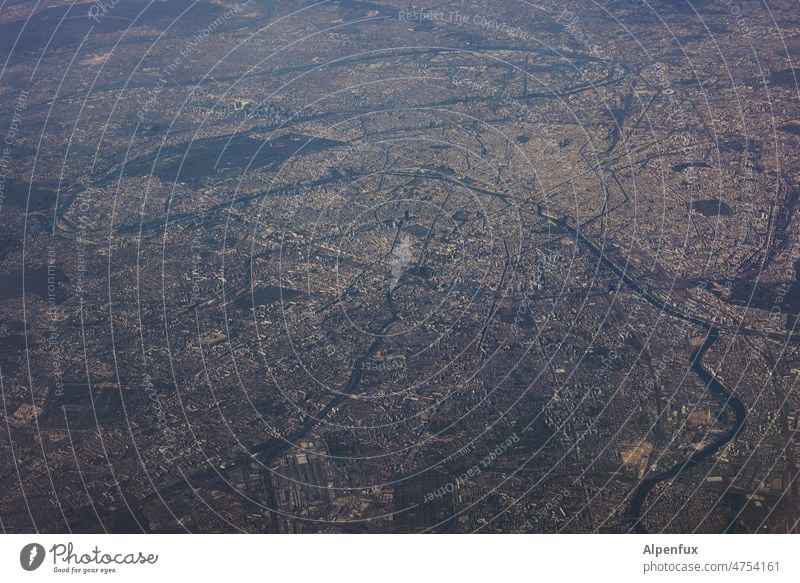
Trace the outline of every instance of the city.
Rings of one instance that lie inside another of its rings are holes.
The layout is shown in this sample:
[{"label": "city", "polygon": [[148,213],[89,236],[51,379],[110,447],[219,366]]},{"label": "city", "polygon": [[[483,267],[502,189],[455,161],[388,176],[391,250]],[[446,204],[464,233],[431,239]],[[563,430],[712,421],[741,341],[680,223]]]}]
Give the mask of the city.
[{"label": "city", "polygon": [[10,3],[0,11],[3,101],[0,105],[0,351],[0,522],[3,532],[92,533],[787,533],[800,531],[800,329],[800,198],[799,15],[789,0],[775,0],[771,13],[759,3],[517,0],[468,2],[228,0]]}]

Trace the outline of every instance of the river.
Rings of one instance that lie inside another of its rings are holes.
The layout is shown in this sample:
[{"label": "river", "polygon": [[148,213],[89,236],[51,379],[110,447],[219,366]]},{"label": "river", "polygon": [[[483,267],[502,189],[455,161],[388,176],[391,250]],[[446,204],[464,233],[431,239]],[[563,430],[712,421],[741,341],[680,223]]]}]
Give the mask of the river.
[{"label": "river", "polygon": [[[713,374],[703,367],[702,359],[706,352],[719,339],[719,329],[705,321],[684,313],[669,306],[648,290],[644,289],[630,276],[626,270],[618,266],[592,241],[582,234],[563,217],[558,216],[540,205],[537,210],[539,215],[547,218],[562,228],[568,231],[626,283],[634,292],[665,314],[698,326],[707,331],[707,335],[703,343],[694,350],[688,361],[692,369],[705,383],[712,392],[724,399],[723,408],[730,408],[736,419],[735,424],[725,433],[704,448],[695,452],[684,461],[677,463],[665,471],[654,473],[642,480],[633,495],[627,517],[632,523],[631,530],[638,533],[647,533],[642,523],[642,507],[650,491],[660,482],[672,479],[689,470],[702,461],[714,455],[727,444],[740,435],[746,424],[747,410],[743,402],[721,383]],[[721,413],[716,416],[719,420]]]}]

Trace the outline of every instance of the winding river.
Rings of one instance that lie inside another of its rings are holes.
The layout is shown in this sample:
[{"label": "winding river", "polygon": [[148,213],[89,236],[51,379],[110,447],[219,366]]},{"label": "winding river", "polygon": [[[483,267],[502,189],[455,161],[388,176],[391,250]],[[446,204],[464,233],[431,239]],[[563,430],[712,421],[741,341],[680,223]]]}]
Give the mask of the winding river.
[{"label": "winding river", "polygon": [[692,369],[704,382],[709,389],[723,400],[723,408],[728,407],[735,415],[735,422],[731,428],[708,445],[690,455],[685,461],[677,463],[666,470],[648,475],[640,483],[633,495],[627,516],[632,524],[631,531],[639,533],[647,533],[642,523],[642,508],[648,495],[659,482],[673,479],[692,468],[702,461],[711,457],[742,433],[745,427],[747,416],[747,410],[743,402],[728,389],[709,371],[702,365],[702,358],[708,350],[719,338],[719,329],[705,321],[683,313],[671,307],[649,291],[643,288],[626,271],[615,264],[596,244],[581,233],[579,229],[571,226],[565,218],[554,214],[540,205],[538,209],[538,214],[548,219],[568,232],[625,282],[634,292],[665,314],[700,327],[708,332],[702,344],[695,349],[688,359]]},{"label": "winding river", "polygon": [[664,471],[650,475],[642,481],[634,494],[630,508],[630,517],[633,522],[631,529],[638,533],[647,533],[642,523],[642,507],[649,493],[660,482],[673,479],[682,473],[689,470],[704,460],[713,456],[727,444],[740,435],[745,427],[747,416],[747,411],[743,402],[728,389],[711,373],[702,366],[702,358],[705,353],[719,338],[718,329],[711,327],[703,343],[695,349],[689,359],[692,370],[703,380],[711,391],[724,399],[724,406],[730,408],[735,416],[735,423],[723,434],[702,449],[695,452],[684,461],[676,464]]}]

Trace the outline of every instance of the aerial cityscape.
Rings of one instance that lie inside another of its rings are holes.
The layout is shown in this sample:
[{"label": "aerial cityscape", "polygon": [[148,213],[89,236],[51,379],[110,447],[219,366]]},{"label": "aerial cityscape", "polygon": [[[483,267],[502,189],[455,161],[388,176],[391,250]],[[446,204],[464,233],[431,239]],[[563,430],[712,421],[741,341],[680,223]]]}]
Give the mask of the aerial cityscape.
[{"label": "aerial cityscape", "polygon": [[0,14],[0,532],[25,533],[800,533],[800,83],[800,9],[791,0],[434,0],[428,4],[405,0],[6,0]]}]

